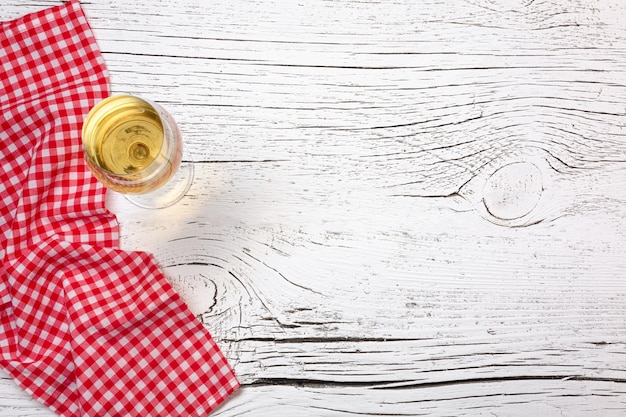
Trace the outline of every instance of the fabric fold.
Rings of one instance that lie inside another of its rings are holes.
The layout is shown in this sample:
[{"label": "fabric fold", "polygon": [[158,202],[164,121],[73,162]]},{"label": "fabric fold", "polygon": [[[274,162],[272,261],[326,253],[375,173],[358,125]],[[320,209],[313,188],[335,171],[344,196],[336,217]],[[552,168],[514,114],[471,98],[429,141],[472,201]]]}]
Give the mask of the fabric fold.
[{"label": "fabric fold", "polygon": [[117,218],[104,207],[104,187],[94,179],[84,162],[80,134],[84,118],[93,105],[109,95],[107,69],[85,15],[77,0],[0,24],[0,248],[0,365],[30,394],[63,417],[108,416],[205,416],[239,387],[239,382],[214,340],[173,289],[151,255],[143,252],[127,252],[120,250]]}]

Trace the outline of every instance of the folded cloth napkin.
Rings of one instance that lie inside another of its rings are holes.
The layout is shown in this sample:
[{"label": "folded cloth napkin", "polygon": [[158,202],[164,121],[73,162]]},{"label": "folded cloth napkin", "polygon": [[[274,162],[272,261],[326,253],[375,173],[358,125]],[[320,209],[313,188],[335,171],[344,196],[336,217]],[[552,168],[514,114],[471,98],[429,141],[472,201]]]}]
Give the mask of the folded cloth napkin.
[{"label": "folded cloth napkin", "polygon": [[84,117],[95,103],[109,94],[106,67],[79,1],[72,0],[67,3],[0,24],[0,362],[23,389],[62,416],[82,417],[89,416],[161,416],[174,417],[205,416],[240,386],[225,358],[207,331],[173,290],[151,255],[141,252],[127,252],[119,249],[117,219],[104,208],[104,187],[95,180],[84,163],[80,133]]}]

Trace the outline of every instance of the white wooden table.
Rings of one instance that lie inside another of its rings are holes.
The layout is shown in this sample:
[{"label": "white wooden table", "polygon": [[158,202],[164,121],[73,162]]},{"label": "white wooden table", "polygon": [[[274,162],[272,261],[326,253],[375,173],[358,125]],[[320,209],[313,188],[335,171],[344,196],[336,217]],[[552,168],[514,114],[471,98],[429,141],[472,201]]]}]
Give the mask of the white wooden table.
[{"label": "white wooden table", "polygon": [[[196,179],[186,198],[172,208],[154,212],[136,208],[114,194],[108,201],[120,219],[124,248],[153,251],[176,287],[222,347],[243,383],[243,388],[213,414],[222,417],[247,416],[626,416],[626,3],[621,0],[307,0],[212,0],[140,1],[94,0],[83,3],[110,70],[113,92],[137,94],[162,103],[177,118],[187,144],[185,159],[195,162]],[[0,416],[54,416],[30,398],[2,373],[0,379]],[[3,0],[0,19],[5,20],[60,3],[52,0]]]}]

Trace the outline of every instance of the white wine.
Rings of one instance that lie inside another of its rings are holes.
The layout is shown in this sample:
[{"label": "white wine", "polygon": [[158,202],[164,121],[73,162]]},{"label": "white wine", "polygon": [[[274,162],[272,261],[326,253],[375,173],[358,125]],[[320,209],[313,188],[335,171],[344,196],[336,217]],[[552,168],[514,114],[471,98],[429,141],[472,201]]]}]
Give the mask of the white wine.
[{"label": "white wine", "polygon": [[164,144],[163,130],[157,114],[150,110],[138,107],[123,106],[114,109],[103,116],[100,122],[102,126],[96,133],[95,142],[96,150],[95,157],[99,166],[116,174],[131,174],[142,170],[158,157]]},{"label": "white wine", "polygon": [[83,126],[83,145],[85,150],[87,163],[95,176],[109,188],[119,192],[139,194],[152,191],[163,185],[174,173],[180,162],[182,155],[182,141],[177,127],[170,115],[159,106],[133,96],[112,96],[96,105],[89,113]]}]

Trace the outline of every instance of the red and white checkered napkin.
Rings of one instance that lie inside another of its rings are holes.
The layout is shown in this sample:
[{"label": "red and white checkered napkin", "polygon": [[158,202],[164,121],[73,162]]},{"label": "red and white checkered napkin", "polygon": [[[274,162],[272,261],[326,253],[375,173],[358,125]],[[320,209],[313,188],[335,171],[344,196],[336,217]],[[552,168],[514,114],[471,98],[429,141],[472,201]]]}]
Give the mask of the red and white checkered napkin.
[{"label": "red and white checkered napkin", "polygon": [[65,4],[0,24],[0,260],[0,364],[27,391],[62,416],[168,416],[205,416],[239,386],[231,368],[209,334],[174,291],[149,254],[118,250],[118,227],[115,217],[104,208],[104,189],[92,176],[84,162],[80,134],[82,122],[92,105],[109,94],[106,68],[79,2],[72,0]]}]

